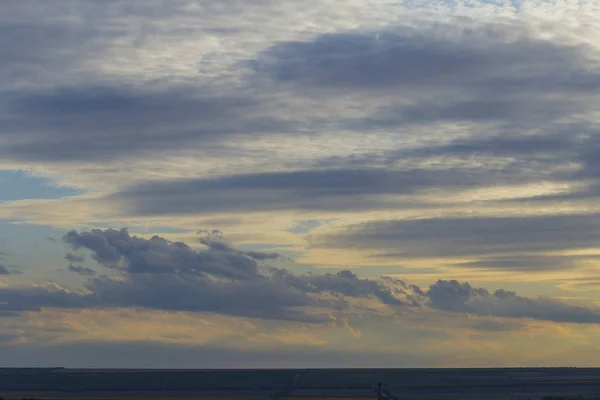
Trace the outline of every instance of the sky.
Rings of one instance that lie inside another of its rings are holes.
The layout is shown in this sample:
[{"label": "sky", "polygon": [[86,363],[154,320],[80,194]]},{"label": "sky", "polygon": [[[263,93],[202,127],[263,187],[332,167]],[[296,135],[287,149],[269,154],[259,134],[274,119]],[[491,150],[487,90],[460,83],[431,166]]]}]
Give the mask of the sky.
[{"label": "sky", "polygon": [[600,349],[600,36],[600,1],[248,0],[72,0],[0,0],[0,366],[128,367],[139,368],[594,366]]}]

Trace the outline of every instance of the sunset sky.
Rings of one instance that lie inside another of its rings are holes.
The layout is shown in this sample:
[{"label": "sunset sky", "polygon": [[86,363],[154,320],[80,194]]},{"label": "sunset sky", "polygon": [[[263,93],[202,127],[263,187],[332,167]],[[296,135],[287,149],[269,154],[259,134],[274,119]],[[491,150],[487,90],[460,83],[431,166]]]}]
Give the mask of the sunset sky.
[{"label": "sunset sky", "polygon": [[418,367],[597,366],[600,339],[600,1],[184,0],[52,0],[0,0],[0,366],[135,367]]}]

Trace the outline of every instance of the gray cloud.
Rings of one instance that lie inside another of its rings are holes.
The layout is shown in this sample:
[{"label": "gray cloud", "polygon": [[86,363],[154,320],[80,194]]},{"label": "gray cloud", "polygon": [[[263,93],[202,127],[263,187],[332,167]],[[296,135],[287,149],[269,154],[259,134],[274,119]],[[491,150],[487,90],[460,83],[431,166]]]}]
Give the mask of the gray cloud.
[{"label": "gray cloud", "polygon": [[[262,99],[255,94],[244,94],[240,87],[214,86],[206,80],[189,78],[185,84],[173,84],[162,79],[147,80],[140,86],[138,80],[107,73],[99,64],[116,62],[125,42],[142,40],[128,50],[136,52],[151,30],[148,24],[138,28],[121,21],[144,18],[167,18],[179,13],[177,6],[153,7],[151,11],[142,6],[126,8],[119,6],[98,8],[94,2],[84,1],[77,5],[57,4],[53,9],[16,7],[6,10],[6,17],[0,21],[0,105],[0,158],[19,161],[70,162],[93,162],[146,155],[150,152],[187,148],[192,144],[203,143],[203,151],[224,151],[233,136],[294,131],[294,123],[267,114]],[[161,33],[180,35],[184,31],[169,26]]]},{"label": "gray cloud", "polygon": [[293,131],[291,123],[257,115],[260,99],[241,96],[230,96],[223,94],[211,94],[210,88],[199,88],[142,90],[134,87],[108,87],[100,85],[96,87],[59,88],[48,92],[21,93],[9,96],[5,119],[10,134],[18,136],[21,140],[3,144],[0,155],[5,158],[49,161],[84,161],[117,158],[146,151],[157,151],[187,147],[192,143],[205,143],[205,150],[226,150],[227,140],[225,136]]},{"label": "gray cloud", "polygon": [[[519,263],[538,269],[542,267],[543,259],[515,257],[515,254],[539,253],[546,251],[593,248],[600,242],[600,216],[596,214],[590,215],[565,215],[506,217],[450,218],[380,221],[352,226],[339,234],[321,237],[312,237],[313,245],[340,248],[348,247],[388,251],[376,253],[377,257],[478,257],[485,256],[480,263],[494,263],[501,264],[503,260],[508,268],[517,268]],[[568,262],[563,256],[554,260],[565,266]]]},{"label": "gray cloud", "polygon": [[81,255],[76,255],[71,253],[67,253],[65,257],[65,259],[71,263],[81,263],[85,260],[85,256]]},{"label": "gray cloud", "polygon": [[[182,242],[170,242],[158,236],[146,239],[130,235],[127,230],[94,230],[82,232],[71,231],[63,238],[74,249],[87,249],[92,251],[92,257],[101,265],[122,271],[124,279],[112,279],[104,276],[90,279],[85,287],[93,294],[86,296],[87,305],[97,306],[126,307],[142,307],[171,310],[206,311],[239,316],[274,319],[287,319],[319,322],[325,317],[297,310],[302,307],[337,310],[349,307],[343,297],[366,298],[375,298],[386,304],[397,306],[404,305],[404,291],[392,284],[359,278],[348,270],[335,274],[296,276],[285,270],[262,264],[258,261],[277,259],[273,253],[247,252],[238,250],[224,240],[219,231],[205,232],[200,236],[200,242],[208,247],[205,251],[196,251]],[[321,296],[328,293],[339,298],[332,300]]]},{"label": "gray cloud", "polygon": [[445,311],[467,313],[485,316],[494,316],[512,318],[528,318],[558,322],[585,323],[600,323],[600,310],[583,305],[572,304],[558,299],[541,297],[535,298],[529,298],[516,295],[516,293],[500,289],[492,293],[482,288],[475,288],[466,282],[462,284],[455,280],[449,281],[440,280],[435,284],[430,286],[428,293],[430,306]]},{"label": "gray cloud", "polygon": [[[13,20],[6,18],[1,21],[0,26],[0,80],[3,84],[2,88],[10,88],[28,79],[32,82],[43,83],[45,79],[57,78],[63,71],[70,70],[75,73],[72,68],[77,60],[88,57],[101,50],[103,41],[123,35],[123,30],[113,29],[112,34],[107,31],[102,32],[92,25],[83,23],[69,23],[65,20],[52,22],[48,19],[39,19],[35,21]],[[6,16],[11,15],[8,9]],[[16,9],[16,15],[21,14]]]},{"label": "gray cloud", "polygon": [[281,255],[275,252],[263,252],[251,251],[247,251],[243,253],[254,259],[259,261],[272,260],[277,259],[281,257]]},{"label": "gray cloud", "polygon": [[102,298],[104,306],[119,307],[141,307],[153,309],[206,312],[255,318],[302,321],[307,322],[322,322],[326,320],[325,316],[294,310],[300,307],[322,307],[332,309],[343,309],[347,306],[345,302],[322,301],[318,299],[311,299],[301,292],[295,291],[264,279],[258,279],[250,281],[213,281],[209,278],[193,275],[166,274],[160,277],[154,274],[131,274],[126,281],[118,281],[107,278],[98,278],[90,281],[86,287]]},{"label": "gray cloud", "polygon": [[456,139],[442,144],[432,144],[428,146],[412,149],[391,150],[377,156],[376,161],[384,165],[392,165],[401,160],[409,160],[418,161],[446,158],[458,160],[466,160],[478,157],[492,161],[501,159],[506,165],[502,167],[496,166],[488,172],[490,181],[494,181],[494,175],[498,168],[514,180],[523,182],[545,180],[572,180],[576,178],[572,172],[556,172],[557,167],[570,163],[580,163],[582,153],[597,141],[600,130],[589,124],[554,124],[551,128],[543,129],[541,133],[537,132],[529,133],[517,132],[519,127],[504,127],[502,134],[498,135],[494,129],[490,135],[486,134],[475,135],[467,138]]},{"label": "gray cloud", "polygon": [[86,267],[73,265],[74,264],[69,264],[68,269],[69,271],[74,272],[80,275],[85,276],[93,276],[97,275],[96,271]]},{"label": "gray cloud", "polygon": [[[303,88],[363,90],[401,91],[402,95],[383,100],[378,112],[359,121],[350,115],[327,123],[360,130],[414,123],[454,120],[531,124],[558,119],[582,109],[586,103],[576,96],[546,96],[554,93],[592,95],[600,80],[588,65],[590,49],[580,46],[569,46],[536,39],[521,23],[477,25],[470,30],[448,23],[433,30],[398,27],[376,32],[337,33],[318,36],[313,42],[278,42],[249,62],[256,74],[294,85],[297,92]],[[147,84],[143,89],[124,82],[111,83],[96,73],[78,83],[50,85],[6,92],[0,105],[0,126],[5,131],[0,149],[0,157],[20,160],[69,161],[95,161],[187,147],[201,142],[205,151],[233,151],[226,146],[238,135],[255,135],[267,134],[318,130],[323,119],[306,115],[297,120],[283,119],[264,100],[279,89],[260,85],[250,76],[241,89],[192,85],[174,87],[161,82]],[[71,23],[67,26],[43,24],[12,24],[2,24],[3,36],[11,38],[0,58],[12,75],[4,80],[11,81],[20,73],[28,77],[44,70],[64,72],[95,52],[102,52],[110,41],[131,33],[122,28],[99,30],[102,25]],[[109,16],[101,14],[96,22]],[[398,97],[407,100],[406,104],[399,102]]]},{"label": "gray cloud", "polygon": [[[438,24],[434,31],[423,26],[417,29],[399,26],[374,32],[343,32],[317,36],[313,41],[276,43],[249,62],[255,73],[239,89],[198,85],[174,86],[159,81],[141,87],[123,82],[110,83],[100,76],[91,76],[79,83],[48,85],[6,92],[0,105],[0,128],[5,132],[0,147],[0,157],[23,161],[78,162],[123,158],[203,144],[202,151],[214,153],[235,151],[228,145],[240,135],[278,134],[319,131],[324,126],[362,131],[411,124],[458,120],[485,124],[475,138],[409,151],[394,151],[358,160],[351,169],[348,160],[332,159],[321,161],[323,168],[286,173],[247,174],[217,179],[162,181],[129,187],[109,198],[124,204],[127,213],[146,215],[257,211],[291,209],[318,210],[358,210],[416,205],[407,200],[391,202],[376,196],[390,194],[411,195],[430,188],[457,189],[508,183],[527,183],[542,179],[560,178],[550,167],[574,160],[572,137],[577,136],[563,119],[586,110],[600,80],[590,65],[591,50],[584,46],[568,45],[537,39],[523,23],[475,24],[467,30],[462,23]],[[102,35],[118,40],[125,33],[120,29],[100,32],[89,24],[77,24],[69,27],[40,24],[30,37],[25,34],[31,26],[4,24],[8,38],[11,32],[29,45],[7,45],[3,63],[37,70],[46,64],[53,70],[63,70],[107,44]],[[278,113],[265,101],[281,88],[257,83],[256,76],[291,85],[295,95],[315,90],[308,94],[321,103],[326,97],[322,90],[344,94],[375,90],[383,95],[369,99],[378,110],[363,118],[352,115],[329,117],[305,115],[284,119],[281,115],[295,115],[299,112]],[[508,167],[485,170],[467,167],[432,170],[417,169],[391,170],[391,165],[400,159],[419,162],[440,156],[462,157],[473,153],[516,158]],[[542,131],[564,122],[564,131],[522,136],[532,126]],[[581,154],[589,178],[594,170],[594,156]],[[373,168],[372,163],[383,162],[385,168]]]},{"label": "gray cloud", "polygon": [[[335,274],[328,273],[324,274],[311,274],[299,276],[294,275],[285,270],[278,270],[273,272],[276,278],[303,292],[310,293],[322,293],[327,292],[342,296],[354,297],[356,298],[375,297],[385,304],[396,305],[405,305],[408,303],[394,296],[398,294],[405,296],[405,291],[396,289],[396,294],[393,289],[384,285],[379,282],[367,279],[360,279],[353,273],[347,270],[341,271]],[[406,287],[403,281],[395,281],[390,282],[396,287]],[[417,305],[413,303],[410,305]]]},{"label": "gray cloud", "polygon": [[474,261],[451,264],[455,266],[480,269],[509,270],[524,271],[546,271],[552,269],[570,269],[575,267],[578,257],[560,256],[529,256],[510,255],[506,256],[488,257],[479,259]]},{"label": "gray cloud", "polygon": [[250,280],[259,277],[258,263],[252,258],[241,253],[235,252],[227,244],[217,245],[218,241],[204,241],[212,244],[208,251],[196,252],[187,245],[181,242],[172,243],[156,235],[149,239],[130,236],[126,229],[118,230],[109,229],[105,230],[94,229],[90,231],[79,233],[71,230],[63,239],[75,249],[86,248],[92,250],[94,259],[99,263],[107,267],[119,268],[131,273],[158,273],[209,274],[220,278],[242,280]]},{"label": "gray cloud", "polygon": [[[381,170],[396,169],[396,165],[437,164],[440,160],[466,166],[462,168],[450,168],[438,167],[428,173],[435,177],[436,173],[440,178],[447,175],[452,175],[453,182],[446,186],[423,180],[423,186],[432,189],[468,189],[474,187],[482,188],[505,184],[516,184],[521,185],[543,182],[553,182],[561,184],[574,184],[573,189],[561,193],[537,195],[529,195],[494,201],[503,203],[548,202],[593,199],[600,197],[600,183],[597,177],[600,170],[600,160],[597,156],[600,143],[600,128],[594,123],[553,123],[549,126],[529,132],[518,125],[492,129],[490,133],[478,132],[470,137],[457,139],[443,143],[408,149],[398,149],[352,156],[348,158],[334,157],[323,159],[318,163],[321,168],[334,168],[340,165],[350,165],[357,169],[372,168],[377,165]],[[470,171],[468,167],[472,163],[479,165],[477,172]],[[411,206],[409,201],[402,206]]]},{"label": "gray cloud", "polygon": [[9,313],[27,311],[40,311],[43,307],[56,308],[88,308],[97,306],[97,299],[79,292],[72,291],[55,285],[47,285],[43,286],[13,286],[0,288],[0,312],[7,312]]},{"label": "gray cloud", "polygon": [[[573,154],[573,149],[582,148],[589,144],[585,137],[581,137],[580,133],[588,133],[589,126],[579,126],[569,125],[565,126],[555,125],[552,133],[512,136],[493,136],[473,137],[466,139],[459,139],[444,145],[434,146],[408,151],[398,151],[390,155],[415,156],[422,157],[443,155],[448,156],[470,156],[474,154],[480,154],[489,156],[508,157],[522,156],[535,157],[554,155],[561,155],[561,161],[564,161],[564,157]],[[567,134],[569,129],[574,131]]]},{"label": "gray cloud", "polygon": [[0,264],[0,275],[6,275],[10,274],[10,272],[4,265]]},{"label": "gray cloud", "polygon": [[[599,130],[595,121],[586,117],[600,82],[593,50],[586,45],[541,39],[522,21],[487,23],[462,20],[415,28],[400,26],[369,32],[362,31],[324,34],[311,41],[277,43],[265,51],[252,64],[255,74],[294,88],[295,92],[311,97],[335,97],[364,92],[370,94],[369,115],[348,116],[337,121],[344,129],[362,132],[385,130],[403,137],[409,125],[455,122],[468,122],[471,137],[444,144],[433,143],[418,149],[408,150],[402,149],[346,159],[339,157],[321,161],[321,165],[329,168],[349,163],[362,167],[374,164],[389,166],[397,162],[437,162],[438,157],[462,158],[477,155],[484,158],[501,157],[506,166],[493,170],[491,162],[480,185],[487,186],[499,181],[524,183],[545,180],[574,181],[595,178],[599,169],[596,154]],[[582,163],[582,172],[575,174],[555,171],[568,163]],[[597,187],[593,193],[578,193],[576,197],[598,197]],[[552,196],[548,200],[569,199],[565,196]],[[464,182],[468,187],[468,177],[459,176]]]},{"label": "gray cloud", "polygon": [[17,274],[21,274],[22,272],[22,271],[16,268],[14,268],[11,270],[8,269],[5,264],[4,264],[0,262],[0,276],[2,275]]},{"label": "gray cloud", "polygon": [[[218,178],[158,181],[135,185],[107,198],[111,201],[116,201],[130,213],[139,215],[204,213],[215,212],[237,212],[294,209],[317,210],[362,210],[377,207],[397,207],[399,202],[388,203],[375,196],[392,194],[405,195],[415,194],[426,189],[437,188],[456,189],[478,187],[482,185],[528,181],[509,171],[495,171],[491,173],[475,168],[459,168],[439,170],[416,169],[406,170],[392,170],[385,168],[367,168],[321,169],[287,172],[237,175]],[[406,206],[415,206],[415,202],[406,202]]]},{"label": "gray cloud", "polygon": [[491,332],[503,332],[516,331],[521,330],[524,326],[523,324],[509,321],[505,319],[501,320],[490,318],[478,318],[475,320],[471,320],[465,325],[478,331]]},{"label": "gray cloud", "polygon": [[437,23],[435,31],[424,27],[419,30],[402,26],[374,32],[336,33],[320,35],[314,41],[278,43],[268,49],[252,64],[256,72],[282,82],[325,89],[329,88],[385,91],[416,88],[431,92],[459,87],[472,91],[501,94],[514,93],[545,93],[569,91],[591,93],[600,83],[600,77],[592,69],[588,69],[590,48],[579,45],[566,45],[534,38],[531,31],[521,22],[508,23],[482,24],[472,28],[463,28],[464,24]]},{"label": "gray cloud", "polygon": [[[156,236],[148,240],[131,235],[125,230],[95,230],[82,232],[70,231],[63,239],[73,247],[89,249],[98,263],[123,271],[120,277],[91,277],[86,284],[86,291],[74,291],[55,285],[6,287],[0,289],[0,312],[10,314],[25,311],[37,311],[44,307],[64,308],[139,307],[151,309],[204,312],[255,318],[312,322],[323,322],[329,320],[329,313],[349,309],[348,299],[374,299],[384,304],[397,307],[409,306],[418,308],[426,305],[443,311],[510,318],[529,318],[559,322],[600,323],[600,310],[551,298],[529,298],[501,289],[492,294],[484,288],[473,288],[470,284],[440,280],[426,292],[417,286],[387,276],[379,280],[361,279],[348,270],[336,273],[295,275],[286,270],[261,264],[229,244],[215,245],[222,237],[214,234],[202,237],[202,241],[210,243],[207,250],[196,251],[182,243],[170,242]],[[498,331],[500,327],[493,325],[482,328]],[[80,272],[76,266],[69,269]]]},{"label": "gray cloud", "polygon": [[[132,186],[108,199],[121,203],[130,214],[143,215],[290,210],[359,210],[416,205],[410,201],[387,203],[381,195],[413,195],[427,189],[463,189],[507,183],[527,183],[547,179],[596,182],[600,166],[597,125],[585,121],[585,113],[593,104],[600,81],[597,71],[591,68],[592,48],[536,39],[521,23],[481,25],[468,29],[438,23],[436,31],[398,27],[377,32],[332,33],[306,42],[279,42],[250,62],[255,77],[266,78],[276,85],[259,87],[250,79],[240,91],[199,85],[172,87],[163,82],[149,83],[143,88],[91,74],[67,84],[65,79],[54,79],[57,71],[72,73],[93,53],[101,54],[107,35],[120,40],[124,29],[116,25],[102,33],[86,22],[68,26],[16,23],[0,24],[0,75],[2,82],[17,82],[0,93],[0,158],[23,161],[80,162],[116,159],[203,144],[202,151],[224,151],[239,136],[291,132],[298,128],[329,126],[363,132],[382,128],[391,131],[408,124],[466,121],[478,126],[473,137],[411,150],[394,150],[356,159],[355,169],[339,159],[324,160],[322,169],[232,176],[216,179],[162,181]],[[320,294],[375,299],[390,305],[415,304],[407,294],[375,281],[359,279],[350,273],[298,276],[262,265],[280,258],[276,253],[242,251],[218,238],[201,238],[208,250],[199,252],[184,243],[171,243],[158,236],[146,241],[122,231],[70,232],[65,239],[74,249],[88,249],[99,264],[123,274],[124,281],[96,276],[87,283],[92,295],[46,288],[2,292],[7,309],[38,309],[43,306],[72,307],[129,306],[207,311],[264,318],[307,319],[314,317],[294,310],[298,307],[344,308],[345,302],[318,299]],[[573,267],[574,258],[528,254],[534,252],[595,247],[600,239],[598,215],[545,217],[428,219],[416,221],[391,221],[364,225],[314,244],[377,250],[379,257],[471,257],[475,260],[455,265],[467,268],[531,271]],[[370,92],[378,96],[363,96],[377,110],[364,118],[350,115],[327,118],[301,115],[296,122],[276,115],[264,99],[281,84],[293,89],[293,95],[309,95],[319,102],[334,101],[340,95]],[[474,154],[509,159],[507,167],[391,170],[393,164],[404,159],[418,163],[440,157],[463,158]],[[581,192],[526,200],[564,200],[598,196],[600,184]],[[78,255],[67,254],[71,272],[86,273],[92,270],[74,264],[82,262]],[[578,173],[554,171],[566,163],[581,163]],[[40,75],[40,83],[21,85]],[[573,124],[573,115],[585,122]],[[0,265],[0,274],[9,272]]]},{"label": "gray cloud", "polygon": [[451,99],[418,101],[407,105],[397,104],[381,106],[374,114],[361,118],[349,118],[342,124],[344,128],[352,130],[393,129],[404,126],[450,122],[466,122],[472,124],[481,124],[494,125],[493,130],[511,134],[515,131],[533,128],[535,124],[547,124],[582,110],[580,105],[575,99],[568,97],[550,100],[542,99],[532,102],[533,96],[528,100],[508,98],[488,99],[489,95],[479,94],[473,94],[470,98],[450,100]]},{"label": "gray cloud", "polygon": [[[523,170],[527,169],[527,173],[532,181],[537,180],[543,177],[563,181],[586,181],[591,183],[597,180],[598,165],[600,165],[596,149],[600,148],[600,127],[595,123],[578,122],[580,123],[554,123],[550,126],[543,128],[541,133],[524,134],[513,131],[513,128],[507,128],[504,135],[486,136],[482,135],[465,139],[456,140],[447,144],[406,151],[391,151],[386,154],[390,162],[402,157],[410,157],[423,158],[444,156],[449,157],[471,157],[475,155],[490,157],[514,158]],[[540,196],[540,198],[555,199],[581,198],[581,193],[576,192],[567,194]],[[574,164],[579,166],[576,170],[555,171],[556,167],[564,166],[568,164]],[[534,169],[548,169],[548,172],[540,171],[536,175]],[[597,185],[584,192],[589,193],[597,189]]]}]

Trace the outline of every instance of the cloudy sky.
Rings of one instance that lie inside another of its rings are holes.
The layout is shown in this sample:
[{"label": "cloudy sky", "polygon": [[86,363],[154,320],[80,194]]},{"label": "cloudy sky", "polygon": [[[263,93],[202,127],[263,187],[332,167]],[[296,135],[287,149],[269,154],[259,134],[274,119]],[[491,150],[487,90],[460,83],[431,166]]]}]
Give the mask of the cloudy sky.
[{"label": "cloudy sky", "polygon": [[0,366],[143,367],[357,367],[584,366],[596,364],[600,343],[600,1],[308,0],[110,0],[0,0]]}]

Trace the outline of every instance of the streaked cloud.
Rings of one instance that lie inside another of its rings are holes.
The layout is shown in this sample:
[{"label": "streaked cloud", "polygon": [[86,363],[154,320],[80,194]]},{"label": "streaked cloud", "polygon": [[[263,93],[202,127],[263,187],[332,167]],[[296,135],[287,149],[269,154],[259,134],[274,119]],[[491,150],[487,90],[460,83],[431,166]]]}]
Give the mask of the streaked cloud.
[{"label": "streaked cloud", "polygon": [[428,292],[429,304],[436,308],[453,312],[471,313],[477,315],[488,315],[515,318],[529,318],[541,320],[548,320],[557,322],[600,323],[600,309],[590,308],[584,305],[570,304],[561,300],[542,297],[535,299],[518,296],[515,292],[499,289],[492,293],[482,288],[475,288],[467,283],[460,283],[456,281],[440,281],[431,286]]},{"label": "streaked cloud", "polygon": [[[424,95],[460,88],[463,92],[477,94],[491,94],[498,97],[508,94],[538,95],[555,91],[562,92],[589,93],[598,82],[598,76],[593,69],[587,67],[593,60],[594,47],[588,45],[556,42],[557,31],[551,40],[539,37],[540,33],[522,21],[505,19],[490,23],[467,17],[420,27],[402,26],[366,31],[330,33],[317,36],[314,40],[277,43],[263,53],[253,65],[257,73],[263,74],[281,82],[288,82],[302,87],[309,86],[324,90],[332,88],[389,91],[404,89]],[[482,109],[473,104],[468,120],[477,119],[478,114],[485,118],[486,113],[479,113]],[[477,105],[483,107],[494,104],[489,102]]]},{"label": "streaked cloud", "polygon": [[97,273],[93,269],[77,265],[69,264],[68,269],[69,271],[74,272],[80,275],[85,276],[95,276]]},{"label": "streaked cloud", "polygon": [[[380,257],[415,258],[440,257],[479,257],[502,256],[508,254],[537,254],[556,251],[595,248],[600,239],[597,235],[600,221],[596,214],[585,215],[563,215],[486,218],[482,217],[442,218],[432,218],[405,220],[376,221],[349,227],[345,230],[335,234],[314,237],[314,246],[348,247],[378,250],[388,249],[391,251],[375,253]],[[540,263],[534,259],[529,258],[535,265]]]}]

